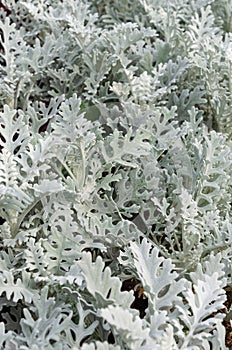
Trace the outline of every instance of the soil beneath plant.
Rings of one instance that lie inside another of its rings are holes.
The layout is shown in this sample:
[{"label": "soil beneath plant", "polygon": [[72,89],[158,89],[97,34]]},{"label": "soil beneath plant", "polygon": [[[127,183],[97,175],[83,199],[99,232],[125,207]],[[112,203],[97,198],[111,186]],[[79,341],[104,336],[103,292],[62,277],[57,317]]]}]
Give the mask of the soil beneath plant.
[{"label": "soil beneath plant", "polygon": [[[230,321],[225,321],[224,319],[223,323],[224,327],[225,327],[226,331],[225,343],[229,350],[232,350],[232,327],[230,323]],[[230,309],[232,302],[232,290],[226,292],[227,296],[227,299],[225,303],[225,306],[227,310],[231,310]]]}]

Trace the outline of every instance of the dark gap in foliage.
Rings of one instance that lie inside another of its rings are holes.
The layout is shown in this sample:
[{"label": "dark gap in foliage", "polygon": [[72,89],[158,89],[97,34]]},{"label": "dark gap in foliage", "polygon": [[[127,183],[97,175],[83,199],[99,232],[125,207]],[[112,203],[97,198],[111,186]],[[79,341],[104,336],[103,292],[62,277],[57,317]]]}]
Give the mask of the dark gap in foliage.
[{"label": "dark gap in foliage", "polygon": [[[225,342],[226,346],[230,349],[228,350],[232,350],[232,327],[230,322],[231,320],[224,319],[223,321],[223,325],[224,325],[226,331]],[[224,304],[225,304],[226,309],[229,311],[231,307],[232,303],[232,290],[228,290],[227,292],[226,290],[227,299]]]},{"label": "dark gap in foliage", "polygon": [[109,299],[111,292],[111,288],[110,288],[107,294],[106,299]]},{"label": "dark gap in foliage", "polygon": [[[23,312],[24,306],[22,301],[20,301],[16,303],[12,301],[8,301],[10,305],[3,305],[0,309],[0,322],[3,322],[7,331],[11,331],[15,332],[19,334],[21,329],[19,322],[19,320],[23,318]],[[6,297],[4,292],[1,297],[2,298]]]},{"label": "dark gap in foliage", "polygon": [[6,14],[8,17],[11,13],[11,12],[9,8],[1,2],[0,3],[0,9],[2,9]]},{"label": "dark gap in foliage", "polygon": [[3,225],[6,221],[3,217],[0,217],[0,225]]},{"label": "dark gap in foliage", "polygon": [[114,344],[115,343],[115,339],[113,334],[111,331],[108,336],[108,343],[110,344]]},{"label": "dark gap in foliage", "polygon": [[147,309],[148,305],[148,300],[144,293],[143,287],[141,287],[141,282],[138,280],[134,278],[133,278],[123,281],[121,289],[121,291],[129,291],[133,290],[135,299],[134,300],[130,307],[139,311],[139,314],[140,318],[144,318],[146,313],[145,310]]},{"label": "dark gap in foliage", "polygon": [[46,131],[49,124],[50,120],[46,121],[41,127],[40,125],[39,132],[40,133],[42,133]]}]

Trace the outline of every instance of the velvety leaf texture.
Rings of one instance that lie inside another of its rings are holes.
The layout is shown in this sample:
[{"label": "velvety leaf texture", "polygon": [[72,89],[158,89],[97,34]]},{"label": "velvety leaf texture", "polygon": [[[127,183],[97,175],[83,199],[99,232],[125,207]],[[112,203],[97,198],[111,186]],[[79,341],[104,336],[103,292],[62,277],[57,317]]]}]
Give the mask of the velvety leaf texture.
[{"label": "velvety leaf texture", "polygon": [[232,168],[232,116],[231,112],[232,80],[232,6],[230,0],[163,1],[159,0],[55,0],[2,0],[0,7],[0,350],[193,350],[230,349],[232,345],[231,305],[232,281],[232,222],[231,218]]}]

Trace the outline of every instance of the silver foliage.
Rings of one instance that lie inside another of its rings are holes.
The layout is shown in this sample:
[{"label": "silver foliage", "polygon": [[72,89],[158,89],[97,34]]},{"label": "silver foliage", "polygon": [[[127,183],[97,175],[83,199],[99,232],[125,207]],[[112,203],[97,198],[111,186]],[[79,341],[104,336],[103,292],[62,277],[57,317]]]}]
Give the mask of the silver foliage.
[{"label": "silver foliage", "polygon": [[[0,349],[19,350],[81,349],[86,350],[192,350],[225,349],[223,319],[230,320],[232,310],[225,310],[226,290],[231,288],[232,227],[231,216],[232,162],[231,119],[232,70],[231,2],[227,0],[168,1],[134,0],[113,1],[99,0],[41,0],[23,1],[1,1],[5,7],[0,9],[0,96]],[[123,290],[124,282],[134,278],[148,304],[143,320],[131,305],[134,299],[132,291]]]}]

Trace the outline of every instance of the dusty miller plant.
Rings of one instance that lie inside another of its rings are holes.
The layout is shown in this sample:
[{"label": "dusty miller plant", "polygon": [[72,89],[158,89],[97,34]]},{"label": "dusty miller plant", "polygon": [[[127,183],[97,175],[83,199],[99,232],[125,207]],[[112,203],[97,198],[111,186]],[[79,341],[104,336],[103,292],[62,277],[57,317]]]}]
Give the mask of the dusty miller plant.
[{"label": "dusty miller plant", "polygon": [[[48,350],[52,349],[113,350],[225,349],[225,330],[221,321],[230,315],[230,310],[225,310],[226,290],[231,287],[232,226],[231,217],[231,180],[232,162],[231,125],[232,67],[232,9],[230,0],[165,1],[155,0],[92,1],[68,0],[35,0],[27,1],[5,0],[1,9],[0,142],[0,267],[0,348],[10,350]],[[145,318],[141,319],[138,311],[129,307],[134,299],[132,291],[122,291],[122,282],[131,278],[138,279],[148,302]]]}]

